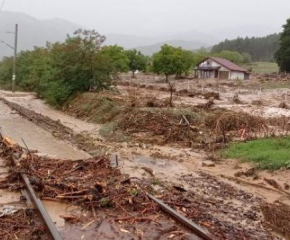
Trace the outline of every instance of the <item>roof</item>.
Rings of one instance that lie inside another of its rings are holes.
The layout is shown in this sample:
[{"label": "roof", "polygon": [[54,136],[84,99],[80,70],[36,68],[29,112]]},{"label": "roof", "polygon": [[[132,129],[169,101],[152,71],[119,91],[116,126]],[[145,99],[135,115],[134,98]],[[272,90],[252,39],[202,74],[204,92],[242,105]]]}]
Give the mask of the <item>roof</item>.
[{"label": "roof", "polygon": [[196,69],[201,70],[217,70],[221,68],[220,66],[215,67],[207,66],[199,66],[201,67],[197,67]]},{"label": "roof", "polygon": [[248,72],[247,70],[226,59],[215,57],[207,57],[207,58],[200,62],[198,65],[203,62],[207,60],[208,59],[210,59],[218,63],[224,67],[232,71],[247,72]]}]

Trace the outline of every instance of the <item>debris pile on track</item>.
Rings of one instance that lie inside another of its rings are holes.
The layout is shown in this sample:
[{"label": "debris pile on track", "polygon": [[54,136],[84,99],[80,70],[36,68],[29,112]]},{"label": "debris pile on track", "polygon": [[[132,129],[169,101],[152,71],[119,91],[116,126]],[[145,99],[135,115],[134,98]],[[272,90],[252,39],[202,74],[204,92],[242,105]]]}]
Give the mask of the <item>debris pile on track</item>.
[{"label": "debris pile on track", "polygon": [[0,216],[0,237],[2,240],[23,239],[38,239],[47,240],[51,238],[46,234],[46,228],[42,225],[38,215],[36,211],[31,209],[19,209],[9,214]]},{"label": "debris pile on track", "polygon": [[7,159],[17,159],[18,165],[9,175],[6,182],[0,183],[0,186],[15,190],[22,187],[22,182],[18,181],[18,177],[19,173],[26,173],[29,177],[31,182],[34,187],[40,194],[41,198],[75,203],[93,211],[98,208],[114,207],[124,213],[135,212],[133,211],[148,213],[156,211],[156,206],[150,201],[146,195],[146,190],[150,190],[144,182],[137,179],[125,179],[121,174],[120,169],[112,167],[109,160],[104,157],[95,157],[90,159],[74,161],[62,160],[46,159],[35,154],[31,153],[27,153],[24,149],[8,138],[4,138],[1,147],[1,156]]},{"label": "debris pile on track", "polygon": [[[13,168],[5,182],[1,182],[0,186],[14,190],[22,188],[22,184],[19,180],[19,174],[23,172],[27,174],[34,188],[38,191],[41,198],[54,201],[67,202],[80,206],[88,211],[87,216],[82,218],[78,216],[70,215],[64,216],[65,219],[72,222],[87,222],[94,219],[102,213],[105,213],[105,218],[115,222],[119,222],[131,224],[147,223],[151,224],[158,225],[167,221],[166,227],[168,228],[168,217],[161,213],[158,205],[150,200],[147,193],[154,191],[151,187],[150,180],[126,177],[120,173],[120,169],[111,166],[109,160],[103,157],[97,157],[85,160],[74,161],[46,159],[24,149],[8,138],[3,138],[0,146],[1,156],[5,158],[9,165],[9,160],[16,159],[19,165]],[[248,239],[256,234],[260,232],[241,227],[229,222],[224,221],[218,217],[218,211],[237,211],[234,209],[225,209],[224,204],[216,194],[217,199],[205,199],[197,194],[184,194],[171,190],[165,190],[160,197],[164,202],[170,205],[187,217],[197,222],[202,226],[207,229],[218,239]],[[226,190],[230,196],[235,190],[226,186],[220,186],[218,193],[223,195]],[[180,232],[186,234],[187,231],[177,225],[177,230],[172,231],[173,235],[179,237],[174,239],[181,239]],[[240,216],[248,219],[257,220],[256,215],[248,213],[247,216]],[[251,197],[243,193],[236,193],[243,199],[251,199]],[[265,232],[261,231],[260,236],[265,236]],[[173,232],[179,232],[179,234],[174,235]]]}]

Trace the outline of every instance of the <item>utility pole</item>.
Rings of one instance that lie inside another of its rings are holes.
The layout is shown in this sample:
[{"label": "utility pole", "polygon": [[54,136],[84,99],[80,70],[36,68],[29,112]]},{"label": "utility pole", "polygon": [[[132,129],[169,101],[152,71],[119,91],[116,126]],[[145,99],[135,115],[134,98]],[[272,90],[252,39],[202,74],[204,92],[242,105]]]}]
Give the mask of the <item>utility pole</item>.
[{"label": "utility pole", "polygon": [[15,92],[15,88],[16,74],[16,66],[17,52],[18,36],[18,24],[15,25],[15,29],[14,36],[15,34],[14,50],[13,68],[12,83],[12,90],[13,94]]}]

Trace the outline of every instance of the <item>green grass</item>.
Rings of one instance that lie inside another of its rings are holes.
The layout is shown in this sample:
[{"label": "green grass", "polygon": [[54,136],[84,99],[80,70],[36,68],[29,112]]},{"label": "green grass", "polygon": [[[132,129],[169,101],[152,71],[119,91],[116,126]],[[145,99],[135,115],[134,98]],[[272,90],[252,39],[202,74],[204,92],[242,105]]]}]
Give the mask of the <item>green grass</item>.
[{"label": "green grass", "polygon": [[279,69],[277,63],[271,62],[254,62],[250,64],[246,64],[244,67],[247,69],[252,68],[252,72],[255,73],[261,73],[259,74],[267,73],[271,73],[279,71]]},{"label": "green grass", "polygon": [[280,138],[271,138],[255,140],[244,143],[231,144],[227,149],[222,152],[222,156],[227,158],[231,158],[240,159],[246,161],[250,161],[258,164],[258,167],[264,169],[279,169],[283,167],[290,167],[290,137],[284,137]]}]

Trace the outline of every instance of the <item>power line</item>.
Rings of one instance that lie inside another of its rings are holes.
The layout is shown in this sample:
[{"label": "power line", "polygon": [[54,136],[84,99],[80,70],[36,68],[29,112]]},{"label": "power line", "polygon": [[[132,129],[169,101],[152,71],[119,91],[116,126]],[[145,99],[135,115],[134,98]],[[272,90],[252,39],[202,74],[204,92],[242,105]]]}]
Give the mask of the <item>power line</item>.
[{"label": "power line", "polygon": [[6,0],[3,0],[1,5],[0,8],[0,14],[4,6]]},{"label": "power line", "polygon": [[4,41],[1,39],[0,38],[0,42],[12,49],[14,50],[14,46],[13,48],[12,46],[8,44]]}]

